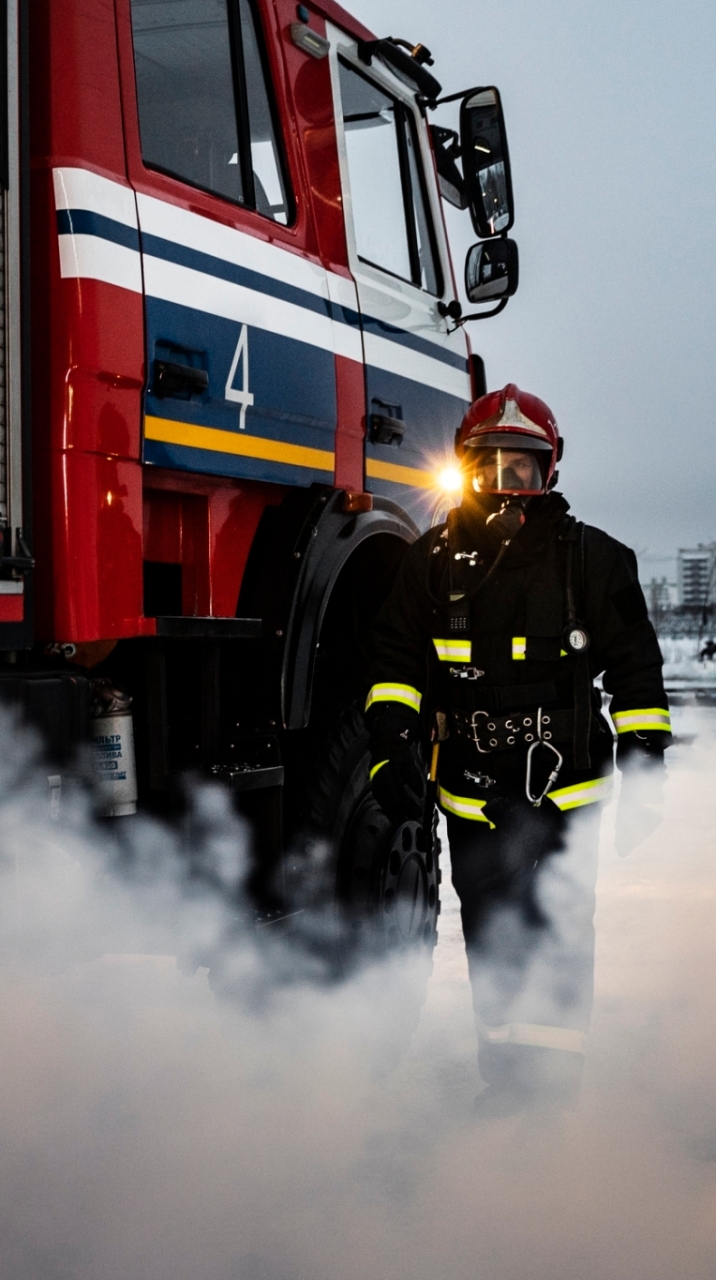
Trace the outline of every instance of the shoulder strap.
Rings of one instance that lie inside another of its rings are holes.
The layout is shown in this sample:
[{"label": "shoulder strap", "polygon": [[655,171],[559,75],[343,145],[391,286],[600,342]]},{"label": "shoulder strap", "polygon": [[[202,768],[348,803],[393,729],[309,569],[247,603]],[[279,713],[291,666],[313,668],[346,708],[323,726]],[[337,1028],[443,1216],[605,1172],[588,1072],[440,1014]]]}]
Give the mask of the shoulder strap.
[{"label": "shoulder strap", "polygon": [[[585,770],[591,767],[589,743],[592,715],[592,693],[593,687],[587,650],[577,654],[574,673],[574,727],[573,744],[575,768]],[[584,604],[585,592],[584,548],[584,522],[578,522],[571,517],[566,517],[565,523],[569,520],[570,526],[563,536],[567,547],[567,557],[565,591],[568,628],[578,622],[574,586],[574,562],[576,549],[579,568],[579,589],[580,602]]]}]

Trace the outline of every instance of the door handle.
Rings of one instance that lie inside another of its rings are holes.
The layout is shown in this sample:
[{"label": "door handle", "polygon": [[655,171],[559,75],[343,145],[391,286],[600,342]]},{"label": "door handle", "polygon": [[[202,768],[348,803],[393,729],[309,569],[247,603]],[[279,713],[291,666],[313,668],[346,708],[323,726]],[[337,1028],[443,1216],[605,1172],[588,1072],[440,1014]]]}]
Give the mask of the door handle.
[{"label": "door handle", "polygon": [[371,431],[370,436],[371,442],[388,445],[401,445],[406,430],[404,420],[376,413],[370,415],[370,423]]},{"label": "door handle", "polygon": [[402,410],[401,406],[389,404],[374,397],[372,404],[378,406],[382,412],[371,412],[369,419],[370,439],[372,443],[401,446],[407,425],[401,416]]},{"label": "door handle", "polygon": [[192,396],[202,394],[208,387],[209,379],[207,370],[164,360],[155,359],[152,386],[152,393],[159,398],[171,398],[188,399]]}]

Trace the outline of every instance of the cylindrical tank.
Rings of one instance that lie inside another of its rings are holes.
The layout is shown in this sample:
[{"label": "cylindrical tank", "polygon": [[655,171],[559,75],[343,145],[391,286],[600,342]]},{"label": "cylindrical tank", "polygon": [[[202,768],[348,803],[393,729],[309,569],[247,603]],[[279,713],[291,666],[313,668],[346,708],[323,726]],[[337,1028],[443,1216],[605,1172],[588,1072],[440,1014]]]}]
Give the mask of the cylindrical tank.
[{"label": "cylindrical tank", "polygon": [[138,795],[132,717],[130,708],[131,697],[113,687],[108,679],[100,679],[93,682],[92,755],[93,770],[98,792],[101,816],[114,817],[130,815],[136,812]]}]

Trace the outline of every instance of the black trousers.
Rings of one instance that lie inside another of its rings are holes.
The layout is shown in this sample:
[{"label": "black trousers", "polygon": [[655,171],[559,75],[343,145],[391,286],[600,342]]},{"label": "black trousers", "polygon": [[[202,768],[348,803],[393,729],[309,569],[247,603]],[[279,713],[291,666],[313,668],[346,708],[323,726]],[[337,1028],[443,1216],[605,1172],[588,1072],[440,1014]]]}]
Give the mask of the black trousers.
[{"label": "black trousers", "polygon": [[600,805],[562,813],[547,799],[536,809],[517,793],[505,796],[491,812],[496,827],[447,814],[453,883],[460,901],[478,1035],[480,1072],[486,1083],[568,1100],[578,1094],[593,997],[595,884],[596,880]]}]

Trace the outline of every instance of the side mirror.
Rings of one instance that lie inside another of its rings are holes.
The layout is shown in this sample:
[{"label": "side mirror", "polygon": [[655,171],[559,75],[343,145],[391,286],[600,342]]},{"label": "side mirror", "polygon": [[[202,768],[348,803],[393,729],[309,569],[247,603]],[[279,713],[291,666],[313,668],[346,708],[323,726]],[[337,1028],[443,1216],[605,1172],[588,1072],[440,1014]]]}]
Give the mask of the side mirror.
[{"label": "side mirror", "polygon": [[475,89],[462,100],[460,115],[460,134],[463,172],[468,203],[475,232],[482,238],[492,237],[509,230],[514,223],[514,208],[507,138],[499,92],[495,87]]},{"label": "side mirror", "polygon": [[473,303],[484,302],[509,298],[516,292],[519,280],[519,261],[517,245],[512,239],[498,239],[477,244],[471,247],[467,255],[465,267],[465,288],[468,299]]}]

